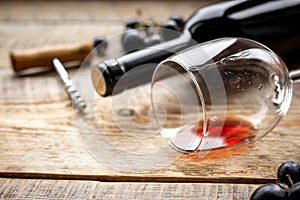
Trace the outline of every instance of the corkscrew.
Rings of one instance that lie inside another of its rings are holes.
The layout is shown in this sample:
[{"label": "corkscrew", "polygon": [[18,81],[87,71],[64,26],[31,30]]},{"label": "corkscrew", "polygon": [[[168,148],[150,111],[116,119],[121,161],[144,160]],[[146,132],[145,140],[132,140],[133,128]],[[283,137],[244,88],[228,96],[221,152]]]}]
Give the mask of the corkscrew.
[{"label": "corkscrew", "polygon": [[73,81],[70,79],[68,74],[60,60],[56,58],[53,59],[53,64],[56,71],[60,77],[65,86],[65,89],[69,96],[72,102],[74,107],[78,109],[78,110],[82,112],[86,107],[86,104],[83,98],[74,85]]}]

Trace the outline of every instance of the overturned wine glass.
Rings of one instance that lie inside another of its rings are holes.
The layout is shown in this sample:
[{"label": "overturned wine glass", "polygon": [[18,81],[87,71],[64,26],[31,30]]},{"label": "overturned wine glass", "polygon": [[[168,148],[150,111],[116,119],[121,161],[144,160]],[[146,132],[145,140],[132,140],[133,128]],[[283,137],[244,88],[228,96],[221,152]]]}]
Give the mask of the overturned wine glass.
[{"label": "overturned wine glass", "polygon": [[254,142],[261,138],[271,131],[286,113],[290,105],[292,96],[292,82],[297,80],[300,74],[299,69],[289,72],[286,66],[279,56],[267,47],[255,41],[242,38],[222,38],[194,46],[178,53],[160,63],[153,74],[151,86],[151,100],[155,120],[159,126],[161,135],[167,140],[172,147],[181,152],[187,153],[234,147]]}]

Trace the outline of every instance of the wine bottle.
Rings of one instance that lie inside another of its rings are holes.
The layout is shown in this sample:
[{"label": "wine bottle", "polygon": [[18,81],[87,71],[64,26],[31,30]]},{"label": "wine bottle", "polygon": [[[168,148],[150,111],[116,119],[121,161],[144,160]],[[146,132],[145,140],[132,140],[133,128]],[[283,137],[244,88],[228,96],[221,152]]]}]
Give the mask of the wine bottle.
[{"label": "wine bottle", "polygon": [[[150,47],[127,54],[115,59],[105,61],[93,66],[91,73],[93,82],[97,92],[102,96],[107,96],[112,94],[115,85],[125,73],[134,68],[149,63],[153,64],[148,66],[147,73],[151,77],[152,73],[155,68],[156,64],[177,52],[193,45],[214,39],[224,37],[242,37],[252,39],[264,44],[280,55],[289,66],[300,59],[297,55],[300,51],[300,28],[298,20],[300,19],[300,0],[236,0],[234,1],[227,1],[209,5],[199,9],[186,21],[181,35],[175,39]],[[146,81],[150,81],[149,78],[141,77],[135,77],[133,83],[138,84]],[[120,92],[124,89],[119,88]]]}]

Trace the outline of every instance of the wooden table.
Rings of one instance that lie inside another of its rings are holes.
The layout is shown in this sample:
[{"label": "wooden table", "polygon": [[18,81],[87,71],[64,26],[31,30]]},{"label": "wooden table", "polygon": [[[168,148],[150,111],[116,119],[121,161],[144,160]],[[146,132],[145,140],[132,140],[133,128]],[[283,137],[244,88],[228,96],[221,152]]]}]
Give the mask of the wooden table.
[{"label": "wooden table", "polygon": [[[175,13],[187,17],[198,7],[208,2],[203,1],[155,2],[143,2],[117,1],[109,2],[63,1],[40,1],[34,2],[0,1],[0,87],[1,91],[0,100],[0,199],[86,199],[90,198],[105,199],[248,199],[255,188],[261,184],[275,181],[277,167],[286,160],[292,160],[300,162],[300,125],[299,121],[300,109],[300,97],[299,86],[295,85],[293,102],[289,112],[274,130],[261,140],[248,146],[224,151],[212,152],[202,158],[197,155],[181,155],[171,164],[161,168],[144,172],[136,171],[122,171],[107,166],[105,162],[99,162],[88,152],[81,140],[74,119],[74,113],[67,95],[63,89],[54,72],[22,77],[16,76],[12,71],[9,56],[10,50],[60,44],[69,44],[93,40],[97,36],[101,35],[109,38],[123,31],[125,21],[136,16],[136,10],[143,9],[147,17],[162,20]],[[100,125],[105,128],[110,136],[120,143],[126,142],[117,136],[119,131],[111,119],[110,97],[99,99],[98,104],[107,106],[99,107]],[[76,75],[77,69],[70,70],[73,79]]]}]

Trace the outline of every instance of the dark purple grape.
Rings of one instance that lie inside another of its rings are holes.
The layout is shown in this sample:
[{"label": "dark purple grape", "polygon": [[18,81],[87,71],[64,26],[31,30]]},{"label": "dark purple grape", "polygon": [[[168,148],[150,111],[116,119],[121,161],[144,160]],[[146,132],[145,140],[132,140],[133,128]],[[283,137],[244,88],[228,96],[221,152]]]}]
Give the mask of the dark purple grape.
[{"label": "dark purple grape", "polygon": [[128,28],[135,29],[139,27],[141,23],[139,20],[135,19],[130,19],[132,20],[128,20],[126,24],[126,28]]},{"label": "dark purple grape", "polygon": [[162,37],[158,34],[155,34],[149,37],[145,38],[145,42],[146,46],[152,46],[163,42],[163,41]]},{"label": "dark purple grape", "polygon": [[108,44],[105,38],[103,37],[98,37],[94,39],[94,41],[93,45],[96,50],[98,56],[99,55],[103,55],[105,51],[107,48]]},{"label": "dark purple grape", "polygon": [[162,36],[164,40],[168,41],[176,38],[181,34],[180,29],[177,24],[174,20],[169,20],[165,22],[161,27],[160,33]]},{"label": "dark purple grape", "polygon": [[169,17],[169,19],[175,21],[177,23],[178,27],[182,28],[184,24],[184,21],[182,17],[178,15],[173,15]]},{"label": "dark purple grape", "polygon": [[300,200],[300,182],[299,182],[295,184],[291,187],[291,188],[289,192],[289,199],[292,200]]},{"label": "dark purple grape", "polygon": [[[298,163],[291,161],[286,161],[279,167],[277,173],[277,177],[279,182],[288,185],[290,188],[292,185],[292,183],[294,184],[298,182],[300,182],[300,167]],[[289,180],[288,176],[291,178],[292,182]]]},{"label": "dark purple grape", "polygon": [[288,197],[287,194],[279,185],[275,184],[265,184],[267,185],[263,185],[256,189],[252,195],[251,196],[250,200],[287,200]]},{"label": "dark purple grape", "polygon": [[123,33],[122,38],[122,44],[125,51],[130,52],[141,49],[142,48],[145,46],[144,40],[142,36],[140,34],[139,30],[133,29],[128,29]]},{"label": "dark purple grape", "polygon": [[176,31],[180,30],[179,29],[179,28],[176,22],[177,21],[171,20],[169,20],[165,22],[162,26],[162,28],[168,29]]}]

